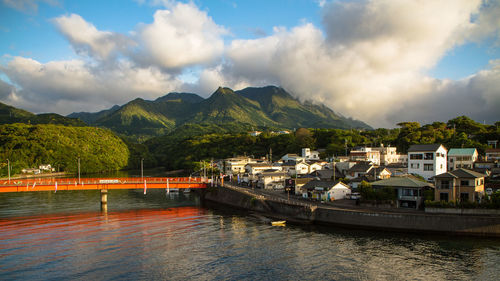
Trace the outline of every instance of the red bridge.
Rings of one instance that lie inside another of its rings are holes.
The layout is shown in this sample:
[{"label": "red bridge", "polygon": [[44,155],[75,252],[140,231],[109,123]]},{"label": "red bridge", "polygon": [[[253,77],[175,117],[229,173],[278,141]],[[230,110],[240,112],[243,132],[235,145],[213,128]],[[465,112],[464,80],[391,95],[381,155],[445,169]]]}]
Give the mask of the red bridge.
[{"label": "red bridge", "polygon": [[162,188],[167,190],[172,189],[198,189],[207,187],[208,180],[203,178],[185,177],[168,178],[160,177],[145,177],[143,178],[138,177],[134,178],[83,178],[79,179],[71,178],[49,178],[6,180],[0,181],[0,193],[5,192],[21,192],[44,191],[83,190],[99,190],[122,189],[152,189],[158,189]]}]

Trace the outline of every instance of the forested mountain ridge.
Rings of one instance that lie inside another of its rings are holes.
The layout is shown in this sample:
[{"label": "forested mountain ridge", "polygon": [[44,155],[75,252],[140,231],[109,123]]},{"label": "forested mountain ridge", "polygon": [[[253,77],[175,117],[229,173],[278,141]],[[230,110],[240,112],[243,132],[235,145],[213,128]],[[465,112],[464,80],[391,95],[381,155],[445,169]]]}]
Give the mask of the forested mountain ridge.
[{"label": "forested mountain ridge", "polygon": [[0,124],[26,123],[27,124],[58,124],[72,126],[86,126],[86,123],[81,120],[76,118],[66,117],[58,114],[52,113],[35,114],[30,112],[7,105],[0,102]]},{"label": "forested mountain ridge", "polygon": [[68,116],[81,118],[90,124],[109,128],[120,134],[125,135],[137,140],[143,140],[150,137],[163,135],[185,124],[206,124],[223,125],[232,123],[245,124],[256,127],[271,127],[289,129],[304,127],[316,128],[369,129],[372,128],[363,122],[343,117],[323,105],[316,105],[309,102],[302,102],[294,98],[282,88],[269,86],[261,88],[247,88],[240,91],[234,91],[228,88],[218,88],[207,100],[193,93],[171,93],[152,101],[137,99],[130,102],[111,112],[111,110],[94,113],[73,113]]}]

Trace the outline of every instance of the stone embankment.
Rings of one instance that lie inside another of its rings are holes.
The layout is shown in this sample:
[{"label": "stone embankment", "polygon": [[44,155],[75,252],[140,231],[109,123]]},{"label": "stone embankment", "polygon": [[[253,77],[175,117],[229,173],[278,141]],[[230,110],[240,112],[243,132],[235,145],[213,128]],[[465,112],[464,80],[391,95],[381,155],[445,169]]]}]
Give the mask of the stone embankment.
[{"label": "stone embankment", "polygon": [[333,225],[339,225],[351,227],[409,232],[442,233],[457,235],[500,237],[500,215],[473,215],[439,214],[419,212],[389,211],[338,207],[295,200],[289,200],[276,196],[256,192],[249,189],[226,184],[222,187],[214,188],[207,191],[204,197],[207,200],[234,207],[263,213],[277,219],[285,219],[292,222],[301,223]]}]

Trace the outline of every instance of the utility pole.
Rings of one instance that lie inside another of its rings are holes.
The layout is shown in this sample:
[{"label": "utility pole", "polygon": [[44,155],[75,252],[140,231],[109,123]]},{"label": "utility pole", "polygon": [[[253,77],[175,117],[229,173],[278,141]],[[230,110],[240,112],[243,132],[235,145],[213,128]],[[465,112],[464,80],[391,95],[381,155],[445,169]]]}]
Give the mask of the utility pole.
[{"label": "utility pole", "polygon": [[9,159],[7,159],[8,165],[8,180],[10,184],[10,163]]},{"label": "utility pole", "polygon": [[269,155],[270,155],[269,160],[270,158],[270,162],[272,165],[272,148],[270,148]]},{"label": "utility pole", "polygon": [[80,157],[78,157],[78,183],[80,184],[81,183],[80,178]]},{"label": "utility pole", "polygon": [[141,179],[142,181],[144,176],[143,175],[143,162],[144,158],[141,158]]}]

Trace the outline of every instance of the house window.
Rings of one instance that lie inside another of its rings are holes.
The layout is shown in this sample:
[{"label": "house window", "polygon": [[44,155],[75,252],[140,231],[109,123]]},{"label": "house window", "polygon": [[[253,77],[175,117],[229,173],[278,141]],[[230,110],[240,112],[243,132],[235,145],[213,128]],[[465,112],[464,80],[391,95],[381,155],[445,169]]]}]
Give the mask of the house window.
[{"label": "house window", "polygon": [[403,189],[402,191],[402,195],[405,196],[416,196],[416,194],[415,190],[411,189]]},{"label": "house window", "polygon": [[450,187],[450,181],[446,180],[442,180],[441,183],[441,189],[449,189]]},{"label": "house window", "polygon": [[425,153],[424,156],[424,160],[433,160],[434,158],[434,154],[432,153]]},{"label": "house window", "polygon": [[469,181],[467,180],[461,180],[460,185],[463,186],[469,186]]},{"label": "house window", "polygon": [[484,179],[480,179],[480,181],[479,185],[483,185],[484,183]]},{"label": "house window", "polygon": [[433,171],[433,164],[424,164],[424,171]]},{"label": "house window", "polygon": [[448,202],[449,198],[449,194],[447,193],[440,193],[440,201],[443,201]]},{"label": "house window", "polygon": [[413,160],[419,160],[423,159],[423,155],[421,154],[410,154],[410,159]]},{"label": "house window", "polygon": [[411,166],[412,169],[419,169],[419,163],[412,163]]}]

